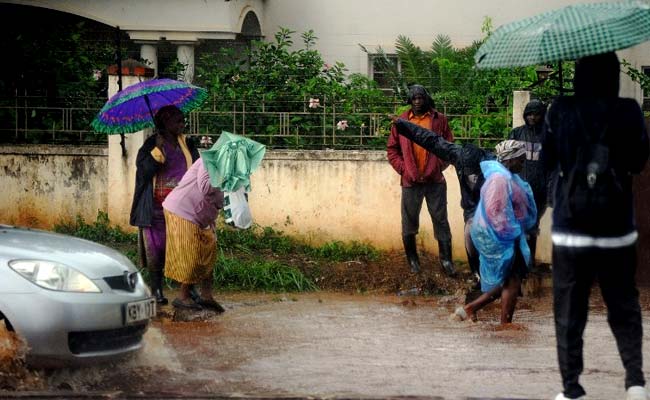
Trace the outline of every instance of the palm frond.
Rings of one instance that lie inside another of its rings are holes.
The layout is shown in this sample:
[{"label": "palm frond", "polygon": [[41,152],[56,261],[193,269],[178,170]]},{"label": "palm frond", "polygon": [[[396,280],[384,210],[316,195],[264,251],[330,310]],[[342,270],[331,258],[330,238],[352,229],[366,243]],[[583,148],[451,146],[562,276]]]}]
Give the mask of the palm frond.
[{"label": "palm frond", "polygon": [[407,84],[419,83],[430,88],[432,83],[432,74],[430,61],[430,54],[424,51],[417,46],[407,37],[400,35],[396,41],[396,52],[400,61],[402,74]]},{"label": "palm frond", "polygon": [[455,53],[455,49],[453,48],[451,40],[449,36],[442,34],[438,34],[435,38],[433,42],[431,47],[432,55],[434,59],[446,58],[448,59],[452,57]]}]

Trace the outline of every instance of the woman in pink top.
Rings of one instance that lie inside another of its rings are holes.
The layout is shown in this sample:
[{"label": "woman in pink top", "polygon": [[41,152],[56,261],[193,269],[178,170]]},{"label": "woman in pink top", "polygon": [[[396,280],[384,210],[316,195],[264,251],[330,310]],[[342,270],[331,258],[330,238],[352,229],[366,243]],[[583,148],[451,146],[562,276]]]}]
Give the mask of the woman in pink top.
[{"label": "woman in pink top", "polygon": [[[216,218],[223,205],[223,193],[218,189],[211,186],[209,175],[200,157],[184,175],[177,187],[173,189],[162,204],[166,221],[167,233],[165,276],[181,284],[180,295],[171,303],[176,307],[200,310],[204,307],[220,312],[224,311],[223,307],[216,302],[212,295],[212,272],[217,258],[216,237]],[[200,298],[194,302],[191,295],[191,287],[196,284],[201,284]]]}]

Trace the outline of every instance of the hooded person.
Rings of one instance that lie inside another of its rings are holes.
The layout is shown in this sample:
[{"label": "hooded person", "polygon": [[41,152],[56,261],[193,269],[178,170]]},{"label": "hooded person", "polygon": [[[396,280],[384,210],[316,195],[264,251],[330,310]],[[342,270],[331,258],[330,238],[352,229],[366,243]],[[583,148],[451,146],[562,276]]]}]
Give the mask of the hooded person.
[{"label": "hooded person", "polygon": [[[399,135],[396,129],[392,128],[387,144],[387,156],[390,164],[400,176],[401,194],[401,222],[402,240],[408,263],[412,272],[416,273],[420,272],[420,264],[417,249],[416,238],[419,228],[420,213],[424,199],[433,223],[434,236],[438,244],[440,264],[444,272],[449,275],[455,275],[455,270],[452,258],[452,238],[447,213],[447,185],[442,173],[448,164],[425,149],[404,136]],[[409,90],[407,103],[412,107],[401,115],[402,118],[417,125],[441,134],[446,141],[453,142],[453,136],[446,117],[435,109],[432,98],[422,85],[412,85]]]},{"label": "hooded person", "polygon": [[[558,358],[564,391],[556,396],[556,400],[584,399],[585,391],[578,381],[583,369],[583,334],[587,321],[590,293],[593,283],[597,281],[608,311],[608,322],[614,335],[625,371],[625,385],[628,400],[646,399],[645,379],[642,369],[642,347],[643,337],[640,305],[635,280],[637,260],[636,246],[638,235],[635,223],[632,187],[632,175],[642,171],[650,152],[648,137],[642,111],[635,99],[619,98],[620,64],[614,52],[581,58],[576,63],[574,81],[575,96],[561,96],[554,101],[546,115],[543,156],[547,170],[559,170],[558,179],[553,192],[553,223],[552,228],[554,313]],[[571,189],[581,183],[579,196]],[[596,172],[607,171],[591,175],[593,166]],[[589,191],[593,191],[592,195],[584,195]]]},{"label": "hooded person", "polygon": [[547,206],[547,202],[548,184],[549,178],[540,156],[542,148],[544,119],[546,112],[546,105],[542,102],[538,100],[531,100],[525,107],[523,114],[525,124],[515,128],[509,133],[509,138],[524,143],[526,151],[526,159],[522,170],[519,174],[521,178],[528,182],[531,187],[533,192],[538,213],[536,223],[527,234],[531,255],[534,262],[535,258],[537,238],[539,234],[539,222],[544,213]]}]

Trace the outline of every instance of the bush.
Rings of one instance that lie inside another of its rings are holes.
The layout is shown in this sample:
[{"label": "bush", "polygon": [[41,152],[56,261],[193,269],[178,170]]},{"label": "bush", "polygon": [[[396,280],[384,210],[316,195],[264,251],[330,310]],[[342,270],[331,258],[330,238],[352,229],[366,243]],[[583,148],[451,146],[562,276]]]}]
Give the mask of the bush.
[{"label": "bush", "polygon": [[275,261],[269,261],[261,259],[245,262],[232,258],[225,257],[222,253],[213,272],[214,282],[215,287],[234,290],[258,290],[278,292],[312,291],[317,289],[316,285],[302,274],[302,272],[297,269]]},{"label": "bush", "polygon": [[74,222],[62,222],[55,225],[53,229],[56,232],[70,235],[105,244],[137,244],[137,233],[129,233],[116,226],[110,226],[110,221],[107,213],[99,210],[95,222],[91,224],[86,223],[83,217],[78,215]]}]

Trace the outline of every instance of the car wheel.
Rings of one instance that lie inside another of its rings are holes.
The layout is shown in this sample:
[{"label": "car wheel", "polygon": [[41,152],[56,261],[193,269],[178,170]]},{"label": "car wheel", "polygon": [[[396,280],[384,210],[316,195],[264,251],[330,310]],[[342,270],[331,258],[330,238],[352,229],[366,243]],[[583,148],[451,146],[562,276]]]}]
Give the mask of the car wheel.
[{"label": "car wheel", "polygon": [[4,322],[5,325],[7,330],[13,332],[14,330],[14,329],[9,320],[0,312],[0,321]]}]

